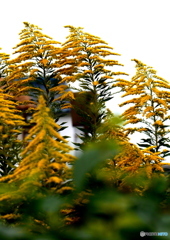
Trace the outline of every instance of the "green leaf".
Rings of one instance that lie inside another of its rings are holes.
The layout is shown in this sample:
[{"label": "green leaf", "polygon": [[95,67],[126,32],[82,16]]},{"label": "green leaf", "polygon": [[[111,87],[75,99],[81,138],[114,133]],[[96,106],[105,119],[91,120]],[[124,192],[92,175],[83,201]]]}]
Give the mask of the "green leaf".
[{"label": "green leaf", "polygon": [[76,189],[79,191],[81,190],[85,182],[86,178],[86,174],[90,172],[95,168],[99,165],[98,164],[110,158],[113,158],[119,152],[119,148],[117,144],[112,140],[113,141],[106,141],[92,144],[88,145],[88,146],[85,151],[75,163],[74,170],[74,181]]}]

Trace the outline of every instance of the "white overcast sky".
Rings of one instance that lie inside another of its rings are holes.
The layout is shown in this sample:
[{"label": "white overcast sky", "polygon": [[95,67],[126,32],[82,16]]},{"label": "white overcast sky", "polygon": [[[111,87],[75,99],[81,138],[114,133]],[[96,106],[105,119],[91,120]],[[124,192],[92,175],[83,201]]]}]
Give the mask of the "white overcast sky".
[{"label": "white overcast sky", "polygon": [[14,46],[19,42],[19,38],[18,34],[23,27],[23,22],[27,21],[36,25],[42,28],[44,33],[52,37],[58,41],[64,42],[69,31],[62,26],[69,25],[84,27],[85,31],[100,37],[107,42],[110,46],[114,48],[114,51],[122,55],[119,61],[125,65],[124,69],[127,73],[134,74],[134,63],[129,60],[133,58],[136,58],[153,67],[157,70],[158,75],[170,81],[170,72],[169,74],[170,63],[170,0],[90,0],[83,1],[79,0],[30,0],[26,1],[20,0],[3,0],[1,3],[0,26],[0,47],[7,53],[11,53]]}]

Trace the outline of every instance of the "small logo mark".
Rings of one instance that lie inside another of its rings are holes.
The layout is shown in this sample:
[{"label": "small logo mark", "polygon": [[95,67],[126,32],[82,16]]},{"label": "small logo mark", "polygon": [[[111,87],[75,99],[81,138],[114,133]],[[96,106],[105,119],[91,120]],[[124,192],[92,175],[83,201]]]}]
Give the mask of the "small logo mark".
[{"label": "small logo mark", "polygon": [[145,232],[143,231],[141,231],[140,234],[141,237],[144,237],[145,236]]}]

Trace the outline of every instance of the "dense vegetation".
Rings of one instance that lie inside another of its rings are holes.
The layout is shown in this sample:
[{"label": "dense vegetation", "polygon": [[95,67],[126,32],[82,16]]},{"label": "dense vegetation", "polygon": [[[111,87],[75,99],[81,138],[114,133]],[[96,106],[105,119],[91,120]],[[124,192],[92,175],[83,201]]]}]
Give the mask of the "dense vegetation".
[{"label": "dense vegetation", "polygon": [[[157,76],[155,70],[138,60],[134,59],[136,66],[136,75],[130,80],[126,79],[129,74],[116,70],[124,66],[111,58],[119,56],[104,40],[85,32],[80,28],[66,26],[70,32],[65,43],[61,44],[43,33],[39,27],[24,21],[24,28],[20,34],[20,43],[15,47],[15,51],[12,57],[4,53],[0,53],[0,180],[0,239],[49,240],[84,240],[111,240],[138,239],[141,231],[148,232],[168,232],[170,220],[169,176],[162,167],[163,161],[170,155],[169,132],[170,86],[169,82]],[[61,117],[71,107],[79,117],[80,141],[74,147],[82,153],[77,158],[71,154],[72,149],[67,138],[62,135],[62,129],[67,128],[67,123],[58,124]],[[122,94],[126,99],[120,106],[131,105],[118,117],[106,107],[106,103],[112,99],[113,105],[116,94]],[[137,144],[132,144],[129,139],[130,135],[137,132],[142,135]],[[154,239],[162,239],[158,235]]]}]

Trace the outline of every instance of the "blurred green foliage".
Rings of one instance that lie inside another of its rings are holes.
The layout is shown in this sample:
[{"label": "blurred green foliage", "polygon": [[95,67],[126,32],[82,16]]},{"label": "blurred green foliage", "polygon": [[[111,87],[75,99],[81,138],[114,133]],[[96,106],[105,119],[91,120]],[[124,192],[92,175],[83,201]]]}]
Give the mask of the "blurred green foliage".
[{"label": "blurred green foliage", "polygon": [[[170,215],[169,178],[156,172],[150,180],[142,173],[132,177],[129,176],[124,188],[120,188],[113,184],[111,184],[110,175],[103,171],[107,162],[107,159],[115,155],[119,150],[118,146],[114,142],[106,141],[96,144],[90,145],[75,163],[73,170],[74,174],[74,190],[67,195],[53,195],[47,194],[33,199],[31,193],[29,201],[23,204],[23,213],[22,222],[16,224],[12,222],[8,224],[2,221],[0,227],[0,239],[5,240],[114,240],[135,240],[140,238],[140,232],[168,232],[170,224]],[[141,185],[146,186],[145,191],[139,194],[131,189]],[[170,239],[170,231],[168,236],[165,237],[153,236],[148,239]],[[124,173],[123,177],[128,174]],[[72,221],[67,220],[72,218]]]}]

